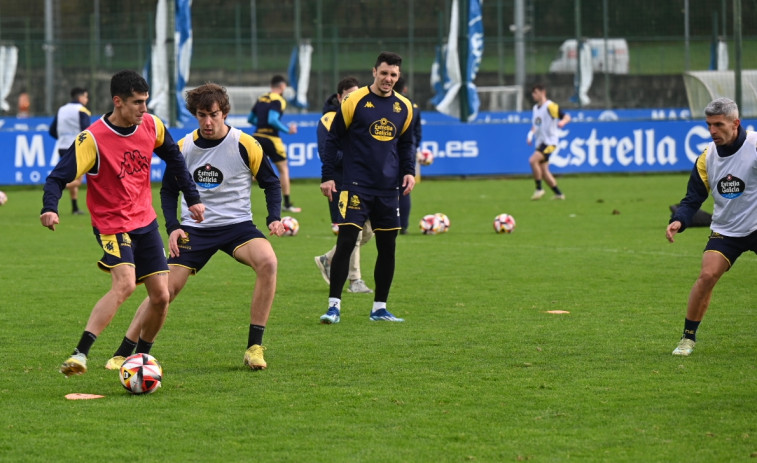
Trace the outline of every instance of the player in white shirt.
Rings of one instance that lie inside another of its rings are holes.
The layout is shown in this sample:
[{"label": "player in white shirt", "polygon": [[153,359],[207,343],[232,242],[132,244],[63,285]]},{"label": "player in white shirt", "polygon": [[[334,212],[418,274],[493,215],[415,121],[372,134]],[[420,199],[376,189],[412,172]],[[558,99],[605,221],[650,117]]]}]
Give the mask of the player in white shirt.
[{"label": "player in white shirt", "polygon": [[[67,103],[59,108],[49,128],[49,134],[58,140],[58,149],[60,156],[63,156],[74,141],[77,135],[89,127],[91,122],[91,113],[86,107],[89,100],[87,89],[76,87],[70,91],[71,100]],[[72,213],[75,215],[85,214],[79,209],[78,202],[78,191],[83,180],[79,177],[66,185],[70,195],[72,204]]]},{"label": "player in white shirt", "polygon": [[[169,299],[173,301],[186,284],[189,276],[198,273],[217,251],[222,251],[253,270],[256,274],[250,310],[250,324],[244,362],[251,370],[261,370],[268,367],[263,355],[262,339],[275,295],[277,276],[277,258],[270,243],[253,222],[250,197],[253,183],[257,183],[265,193],[267,210],[266,227],[272,236],[283,236],[284,228],[280,221],[281,201],[281,186],[268,157],[264,155],[261,146],[252,136],[226,124],[230,106],[226,89],[214,83],[207,83],[189,91],[186,97],[187,108],[198,120],[199,128],[179,141],[179,146],[205,206],[205,221],[196,224],[190,217],[186,202],[182,199],[181,222],[176,219],[179,192],[170,172],[166,172],[161,190],[161,200],[169,238]],[[139,332],[140,314],[144,309],[144,301],[135,316],[120,347],[106,365],[107,369],[118,369],[136,344],[133,340]]]},{"label": "player in white shirt", "polygon": [[533,200],[537,200],[543,197],[545,192],[542,186],[542,180],[546,181],[555,194],[554,199],[564,200],[565,196],[559,188],[555,179],[549,169],[549,157],[556,150],[559,139],[558,129],[563,128],[571,119],[570,115],[562,111],[557,104],[547,98],[546,88],[542,84],[533,85],[531,95],[535,102],[532,114],[532,126],[528,134],[527,141],[530,146],[535,140],[535,150],[529,159],[529,163],[531,167],[536,188],[531,198]]}]

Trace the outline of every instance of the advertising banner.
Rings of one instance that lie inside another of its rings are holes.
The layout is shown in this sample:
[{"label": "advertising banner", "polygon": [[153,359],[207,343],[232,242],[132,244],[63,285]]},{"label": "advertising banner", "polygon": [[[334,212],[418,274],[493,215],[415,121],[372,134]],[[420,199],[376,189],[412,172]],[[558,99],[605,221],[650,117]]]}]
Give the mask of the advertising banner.
[{"label": "advertising banner", "polygon": [[[556,174],[688,171],[711,138],[703,120],[675,120],[659,121],[641,120],[611,122],[572,122],[562,129],[558,149],[550,158],[552,172]],[[447,122],[436,121],[424,123],[421,147],[434,153],[434,164],[422,168],[422,176],[530,175],[528,159],[534,148],[525,142],[530,122],[473,124],[451,120]],[[40,121],[29,121],[28,130],[0,130],[0,185],[19,185],[40,184],[59,160],[54,141],[47,132],[47,125]],[[317,151],[316,129],[318,114],[287,116],[287,121],[296,121],[299,127],[297,135],[284,135],[292,178],[320,178],[321,165]],[[152,181],[161,181],[164,167],[161,160],[153,156]],[[251,127],[240,117],[229,117],[228,122],[250,133]],[[176,141],[189,130],[172,128],[168,130]],[[743,120],[742,125],[752,131],[757,124],[754,120]]]}]

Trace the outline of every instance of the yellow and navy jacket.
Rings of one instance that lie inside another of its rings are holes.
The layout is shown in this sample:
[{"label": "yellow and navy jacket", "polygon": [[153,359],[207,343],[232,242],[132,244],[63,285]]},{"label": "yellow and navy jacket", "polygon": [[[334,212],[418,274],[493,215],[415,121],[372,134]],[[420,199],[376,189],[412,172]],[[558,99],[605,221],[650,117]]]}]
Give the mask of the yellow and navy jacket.
[{"label": "yellow and navy jacket", "polygon": [[379,195],[397,195],[402,178],[406,175],[415,175],[414,148],[414,136],[410,128],[413,118],[412,102],[397,92],[387,97],[382,97],[371,92],[367,85],[348,95],[337,110],[331,125],[322,157],[322,182],[335,179],[337,152],[341,147],[343,155],[342,185],[337,187],[343,191],[355,191]]},{"label": "yellow and navy jacket", "polygon": [[279,132],[287,133],[289,129],[280,119],[286,108],[286,101],[281,94],[270,92],[260,96],[252,108],[248,120],[252,125],[256,126],[255,134],[266,135],[272,137],[280,137]]}]

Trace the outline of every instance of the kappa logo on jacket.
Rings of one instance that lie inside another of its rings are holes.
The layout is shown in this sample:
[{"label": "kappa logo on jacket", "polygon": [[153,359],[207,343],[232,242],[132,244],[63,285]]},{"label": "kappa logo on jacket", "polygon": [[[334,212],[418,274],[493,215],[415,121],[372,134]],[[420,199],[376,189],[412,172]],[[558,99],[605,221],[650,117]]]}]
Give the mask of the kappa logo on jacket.
[{"label": "kappa logo on jacket", "polygon": [[133,175],[140,172],[148,170],[150,166],[150,161],[138,151],[132,151],[134,152],[128,151],[124,153],[124,159],[121,165],[121,170],[117,178],[123,178],[127,175]]}]

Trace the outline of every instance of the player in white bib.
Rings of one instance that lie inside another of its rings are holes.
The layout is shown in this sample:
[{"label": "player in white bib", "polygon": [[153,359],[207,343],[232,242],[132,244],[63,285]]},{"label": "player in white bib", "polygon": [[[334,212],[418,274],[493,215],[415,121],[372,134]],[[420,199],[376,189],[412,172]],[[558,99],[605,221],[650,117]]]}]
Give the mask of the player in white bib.
[{"label": "player in white bib", "polygon": [[682,337],[672,355],[687,356],[691,354],[695,345],[697,330],[708,308],[714,287],[724,273],[730,269],[740,255],[748,250],[757,253],[757,133],[746,131],[740,124],[738,107],[735,102],[727,98],[717,98],[705,108],[706,121],[712,141],[698,158],[689,178],[686,195],[673,215],[666,230],[666,238],[673,243],[675,234],[682,232],[689,226],[695,213],[711,193],[714,201],[714,209],[711,227],[712,231],[703,254],[700,274],[690,292]]},{"label": "player in white bib", "polygon": [[572,120],[570,115],[562,111],[556,103],[548,99],[546,89],[542,84],[533,85],[531,95],[535,102],[532,113],[532,125],[527,137],[528,145],[535,144],[535,150],[529,159],[536,188],[531,200],[539,200],[545,193],[541,183],[543,178],[556,195],[552,199],[564,200],[565,196],[559,188],[555,179],[549,169],[549,156],[556,151],[559,140],[559,130]]},{"label": "player in white bib", "polygon": [[[251,136],[225,124],[230,107],[227,91],[217,84],[207,83],[188,92],[186,99],[189,111],[197,118],[200,128],[187,135],[179,144],[187,165],[206,208],[205,222],[198,224],[192,221],[183,197],[182,202],[181,224],[176,220],[179,192],[170,172],[166,172],[161,193],[162,206],[166,219],[166,227],[169,234],[169,281],[170,301],[174,300],[187,282],[189,276],[198,273],[219,249],[257,272],[250,310],[250,323],[244,363],[253,370],[265,369],[267,364],[263,356],[262,339],[275,295],[277,272],[277,259],[271,244],[253,222],[250,196],[254,179],[265,192],[267,211],[266,224],[271,235],[280,236],[285,232],[280,220],[281,202],[281,188],[279,180],[258,142]],[[135,316],[120,347],[106,365],[107,369],[117,369],[132,351],[134,335],[139,332],[140,315],[144,308],[144,301]]]}]

